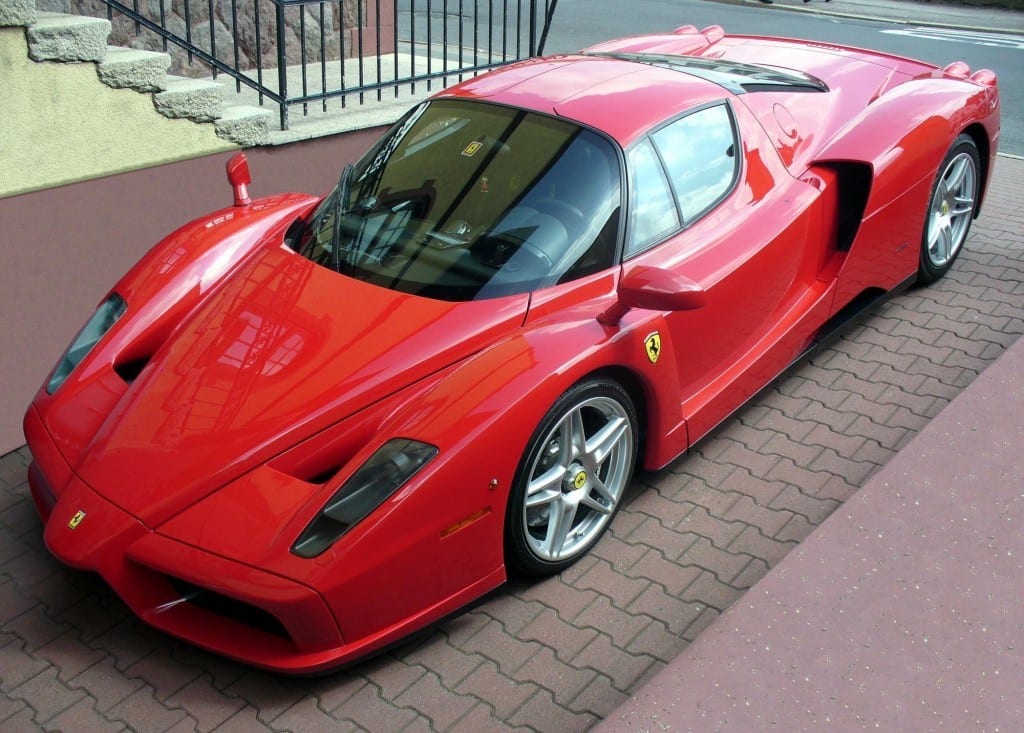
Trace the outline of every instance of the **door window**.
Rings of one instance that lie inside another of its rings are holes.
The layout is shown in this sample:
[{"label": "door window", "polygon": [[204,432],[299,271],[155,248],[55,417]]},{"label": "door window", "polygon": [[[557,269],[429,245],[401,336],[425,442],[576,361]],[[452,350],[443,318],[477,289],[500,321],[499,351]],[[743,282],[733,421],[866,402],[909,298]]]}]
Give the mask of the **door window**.
[{"label": "door window", "polygon": [[646,139],[630,150],[628,155],[630,168],[633,179],[634,196],[632,210],[632,227],[630,252],[634,252],[653,242],[658,241],[680,227],[680,222],[678,214],[664,169],[649,139]]},{"label": "door window", "polygon": [[660,129],[629,150],[628,158],[634,191],[631,219],[631,231],[626,254],[639,251],[663,239],[683,226],[691,223],[725,197],[732,189],[739,169],[735,129],[727,105],[719,104],[690,114]]},{"label": "door window", "polygon": [[737,168],[736,146],[731,118],[726,106],[722,104],[695,112],[655,132],[652,137],[667,170],[684,222],[690,223],[724,196],[732,187]]}]

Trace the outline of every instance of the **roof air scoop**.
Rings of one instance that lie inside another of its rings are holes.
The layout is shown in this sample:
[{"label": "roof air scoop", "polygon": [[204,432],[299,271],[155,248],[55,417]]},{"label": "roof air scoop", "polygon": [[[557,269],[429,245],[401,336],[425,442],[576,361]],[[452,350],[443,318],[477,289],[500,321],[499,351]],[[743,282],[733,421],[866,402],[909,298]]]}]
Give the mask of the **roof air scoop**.
[{"label": "roof air scoop", "polygon": [[725,34],[724,29],[719,25],[711,25],[701,30],[701,34],[712,44],[722,39]]},{"label": "roof air scoop", "polygon": [[942,69],[943,75],[949,78],[966,79],[970,76],[970,68],[964,61],[956,61],[949,64]]},{"label": "roof air scoop", "polygon": [[996,74],[991,70],[986,68],[984,69],[980,69],[970,76],[970,80],[980,85],[988,87],[994,87],[997,83],[997,79]]},{"label": "roof air scoop", "polygon": [[697,34],[698,30],[695,26],[691,24],[687,24],[679,27],[671,32],[675,35],[688,35]]}]

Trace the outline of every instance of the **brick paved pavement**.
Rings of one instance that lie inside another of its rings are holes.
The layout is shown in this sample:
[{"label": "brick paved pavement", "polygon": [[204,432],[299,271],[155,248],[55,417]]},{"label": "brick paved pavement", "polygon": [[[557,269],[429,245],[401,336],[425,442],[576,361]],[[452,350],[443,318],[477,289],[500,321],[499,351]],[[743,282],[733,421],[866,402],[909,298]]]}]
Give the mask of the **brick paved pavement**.
[{"label": "brick paved pavement", "polygon": [[758,396],[693,453],[660,473],[639,475],[630,499],[595,552],[559,577],[539,582],[515,582],[421,639],[345,672],[317,679],[293,680],[255,671],[173,641],[136,621],[97,578],[63,568],[45,551],[24,478],[29,456],[24,448],[0,459],[0,730],[232,732],[271,731],[583,731],[608,714],[675,655],[861,485],[1024,331],[1024,247],[1018,182],[1024,177],[1023,160],[1001,157],[984,214],[975,225],[967,249],[944,280],[897,297]]}]

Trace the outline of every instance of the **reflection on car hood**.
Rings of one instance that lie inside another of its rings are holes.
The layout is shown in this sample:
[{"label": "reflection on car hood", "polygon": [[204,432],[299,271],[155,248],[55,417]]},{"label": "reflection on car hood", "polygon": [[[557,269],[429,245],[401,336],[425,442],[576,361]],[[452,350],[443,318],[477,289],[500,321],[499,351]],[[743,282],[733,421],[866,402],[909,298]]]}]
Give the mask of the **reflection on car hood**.
[{"label": "reflection on car hood", "polygon": [[471,354],[520,326],[529,301],[526,295],[495,300],[461,303],[434,301],[358,282],[316,265],[286,249],[271,247],[256,255],[185,322],[157,354],[99,430],[78,470],[83,479],[106,497],[153,527],[250,469],[306,437],[424,377]]}]

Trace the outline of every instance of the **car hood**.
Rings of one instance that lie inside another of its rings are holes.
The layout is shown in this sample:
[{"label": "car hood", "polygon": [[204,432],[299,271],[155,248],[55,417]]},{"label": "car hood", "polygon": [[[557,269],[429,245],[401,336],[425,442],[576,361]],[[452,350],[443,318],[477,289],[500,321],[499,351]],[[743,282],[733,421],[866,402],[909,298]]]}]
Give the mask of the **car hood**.
[{"label": "car hood", "polygon": [[431,300],[359,282],[312,263],[284,247],[273,246],[256,253],[172,334],[118,403],[95,436],[78,467],[79,475],[101,495],[154,527],[240,475],[318,431],[479,350],[521,326],[528,304],[528,295],[463,303]]}]

